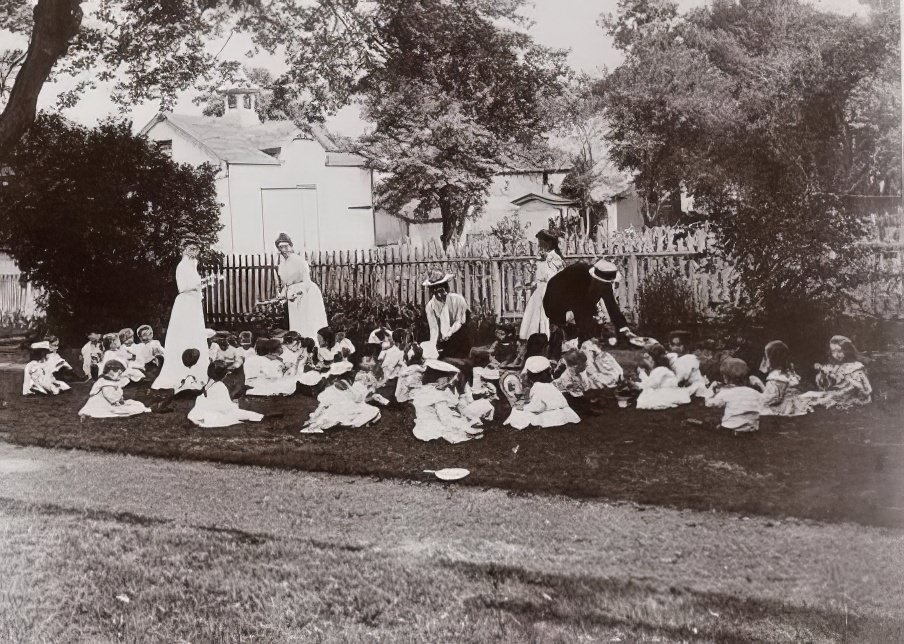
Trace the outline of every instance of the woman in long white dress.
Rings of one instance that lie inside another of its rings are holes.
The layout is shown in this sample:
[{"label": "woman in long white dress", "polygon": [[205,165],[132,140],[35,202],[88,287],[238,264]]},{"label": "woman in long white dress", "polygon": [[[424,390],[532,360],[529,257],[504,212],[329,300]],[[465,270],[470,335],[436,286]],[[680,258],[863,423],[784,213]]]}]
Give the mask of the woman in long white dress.
[{"label": "woman in long white dress", "polygon": [[291,239],[285,233],[281,233],[275,243],[281,256],[278,267],[278,275],[282,286],[279,296],[287,298],[290,330],[298,332],[301,336],[316,339],[318,330],[328,325],[323,297],[320,289],[311,279],[309,263],[300,255],[295,253]]},{"label": "woman in long white dress", "polygon": [[[194,241],[188,240],[183,245],[183,257],[176,270],[176,278],[178,293],[173,306],[164,342],[164,362],[159,375],[152,385],[152,389],[175,389],[189,374],[194,376],[197,382],[206,382],[209,362],[209,353],[202,306],[202,290],[205,282],[200,276],[197,269],[199,246]],[[202,358],[192,367],[185,367],[182,361],[182,355],[184,351],[191,348],[198,349]]]},{"label": "woman in long white dress", "polygon": [[539,333],[550,335],[549,319],[544,310],[543,301],[548,281],[565,267],[558,245],[558,237],[545,229],[537,233],[538,244],[540,252],[540,258],[537,263],[534,281],[535,287],[526,305],[519,332],[520,339],[526,341],[532,334]]}]

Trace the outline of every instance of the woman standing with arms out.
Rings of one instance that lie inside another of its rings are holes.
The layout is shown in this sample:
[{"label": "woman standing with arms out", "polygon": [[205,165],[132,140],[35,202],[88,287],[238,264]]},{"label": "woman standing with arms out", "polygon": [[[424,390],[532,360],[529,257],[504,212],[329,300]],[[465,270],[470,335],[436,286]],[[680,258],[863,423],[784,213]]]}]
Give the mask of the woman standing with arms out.
[{"label": "woman standing with arms out", "polygon": [[324,302],[320,288],[311,280],[309,263],[300,255],[295,253],[291,239],[285,233],[281,233],[275,243],[280,254],[278,274],[282,286],[279,295],[287,299],[290,330],[298,332],[302,337],[316,339],[318,330],[328,325]]},{"label": "woman standing with arms out", "polygon": [[182,360],[182,353],[188,349],[197,349],[202,356],[209,356],[202,305],[202,290],[206,283],[200,276],[197,269],[198,257],[200,248],[197,242],[187,238],[183,243],[183,256],[176,270],[176,280],[178,291],[172,310],[165,338],[164,361],[159,375],[152,385],[152,389],[177,389],[188,375],[194,375],[198,383],[205,383],[209,359],[201,359],[191,368],[184,366]]},{"label": "woman standing with arms out", "polygon": [[520,328],[519,336],[521,340],[526,341],[532,334],[539,333],[550,335],[550,328],[549,319],[544,310],[543,301],[548,281],[565,267],[558,244],[558,236],[545,229],[539,231],[536,235],[540,252],[540,257],[537,262],[534,283],[534,290],[526,305]]}]

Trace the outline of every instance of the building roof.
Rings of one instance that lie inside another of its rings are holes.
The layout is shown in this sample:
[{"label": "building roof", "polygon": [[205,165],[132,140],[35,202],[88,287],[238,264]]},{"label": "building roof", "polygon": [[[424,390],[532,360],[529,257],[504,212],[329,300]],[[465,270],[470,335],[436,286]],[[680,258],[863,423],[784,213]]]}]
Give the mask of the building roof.
[{"label": "building roof", "polygon": [[528,193],[512,201],[513,204],[519,206],[523,205],[532,201],[538,201],[550,205],[562,207],[567,207],[575,205],[575,201],[573,200],[549,194],[544,194]]},{"label": "building roof", "polygon": [[[317,142],[327,153],[327,165],[360,166],[365,162],[362,158],[343,152],[335,140],[321,124],[310,125],[307,132],[290,121],[282,120],[249,125],[241,125],[227,118],[221,117],[160,113],[140,133],[145,134],[157,123],[165,121],[202,145],[214,156],[222,161],[235,164],[279,165],[281,161],[262,151],[282,147],[295,138],[309,138]],[[330,157],[336,157],[336,163],[330,163]]]}]

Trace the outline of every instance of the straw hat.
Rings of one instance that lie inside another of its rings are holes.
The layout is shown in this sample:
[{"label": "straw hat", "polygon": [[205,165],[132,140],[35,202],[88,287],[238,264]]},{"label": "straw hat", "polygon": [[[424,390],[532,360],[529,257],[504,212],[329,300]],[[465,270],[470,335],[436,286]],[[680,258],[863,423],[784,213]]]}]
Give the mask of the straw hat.
[{"label": "straw hat", "polygon": [[610,261],[603,259],[599,259],[589,271],[590,275],[597,280],[608,283],[619,282],[621,279],[621,275],[616,265]]},{"label": "straw hat", "polygon": [[342,360],[342,361],[331,363],[329,370],[329,375],[335,376],[340,375],[347,373],[352,370],[352,365],[349,361]]},{"label": "straw hat", "polygon": [[50,345],[48,341],[40,341],[31,344],[30,347],[32,349],[41,349],[50,350]]},{"label": "straw hat", "polygon": [[542,356],[532,356],[525,361],[525,369],[530,373],[541,373],[550,369],[551,364],[549,359]]},{"label": "straw hat", "polygon": [[439,269],[435,269],[431,271],[427,280],[423,282],[423,286],[430,288],[445,284],[452,280],[454,276],[450,273],[445,273]]},{"label": "straw hat", "polygon": [[458,368],[451,364],[441,360],[431,359],[425,361],[425,367],[437,371],[445,373],[454,374],[459,372]]}]

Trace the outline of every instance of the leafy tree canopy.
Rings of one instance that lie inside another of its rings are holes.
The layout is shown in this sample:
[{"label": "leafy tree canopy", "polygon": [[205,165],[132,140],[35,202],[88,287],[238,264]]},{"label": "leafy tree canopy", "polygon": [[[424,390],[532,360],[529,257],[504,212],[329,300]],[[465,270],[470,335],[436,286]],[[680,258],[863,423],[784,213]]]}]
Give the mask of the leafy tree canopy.
[{"label": "leafy tree canopy", "polygon": [[836,307],[856,273],[858,223],[838,195],[880,193],[900,190],[900,39],[897,13],[891,10],[875,10],[868,19],[824,13],[798,0],[716,0],[681,17],[669,0],[620,0],[618,13],[602,20],[625,54],[625,61],[597,87],[611,125],[607,138],[618,166],[636,172],[636,187],[651,209],[681,185],[718,226],[725,249],[735,257],[750,311],[813,306]]},{"label": "leafy tree canopy", "polygon": [[94,129],[78,126],[60,117],[41,114],[5,162],[10,172],[0,188],[0,245],[11,253],[26,279],[41,290],[49,324],[60,333],[71,338],[93,330],[108,332],[149,322],[158,330],[167,322],[167,313],[175,295],[174,271],[181,254],[181,240],[190,235],[205,245],[213,245],[221,228],[214,181],[215,169],[205,164],[199,168],[175,163],[146,139],[132,136],[129,121],[106,121]]}]

